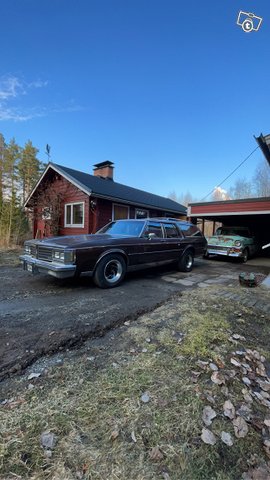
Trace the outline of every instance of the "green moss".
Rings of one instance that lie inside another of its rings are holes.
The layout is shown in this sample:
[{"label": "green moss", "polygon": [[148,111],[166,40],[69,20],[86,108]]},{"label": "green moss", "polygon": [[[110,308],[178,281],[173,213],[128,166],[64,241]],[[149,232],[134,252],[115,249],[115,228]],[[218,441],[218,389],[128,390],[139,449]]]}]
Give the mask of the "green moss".
[{"label": "green moss", "polygon": [[201,314],[196,312],[192,312],[191,316],[184,324],[187,330],[187,334],[184,340],[181,350],[183,354],[188,355],[202,357],[208,357],[215,356],[216,352],[215,348],[219,345],[223,345],[228,342],[228,334],[229,324],[220,313],[217,312]]}]

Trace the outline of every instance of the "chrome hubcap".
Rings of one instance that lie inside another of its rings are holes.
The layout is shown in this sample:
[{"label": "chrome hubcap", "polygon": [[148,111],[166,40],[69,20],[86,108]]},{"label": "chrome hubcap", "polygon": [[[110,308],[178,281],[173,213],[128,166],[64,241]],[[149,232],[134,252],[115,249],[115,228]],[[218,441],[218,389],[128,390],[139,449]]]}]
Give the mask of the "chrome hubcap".
[{"label": "chrome hubcap", "polygon": [[121,277],[123,272],[123,268],[121,263],[117,260],[110,260],[105,266],[104,272],[104,276],[107,282],[112,283],[116,283]]},{"label": "chrome hubcap", "polygon": [[192,255],[188,255],[186,259],[186,266],[187,268],[191,268],[192,267],[193,259]]}]

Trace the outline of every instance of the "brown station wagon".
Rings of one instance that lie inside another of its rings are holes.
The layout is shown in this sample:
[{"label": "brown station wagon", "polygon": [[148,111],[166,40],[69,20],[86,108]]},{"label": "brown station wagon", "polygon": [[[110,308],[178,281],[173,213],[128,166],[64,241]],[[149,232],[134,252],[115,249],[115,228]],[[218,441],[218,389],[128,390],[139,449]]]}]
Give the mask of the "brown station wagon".
[{"label": "brown station wagon", "polygon": [[96,285],[102,288],[116,287],[123,279],[127,271],[170,263],[175,263],[180,271],[188,272],[192,270],[195,256],[204,254],[206,247],[206,240],[198,228],[189,222],[172,219],[152,219],[138,220],[134,219],[113,221],[94,234],[87,235],[65,236],[25,241],[25,254],[20,256],[24,269],[32,273],[46,273],[58,278],[76,277],[82,274],[92,275]]}]

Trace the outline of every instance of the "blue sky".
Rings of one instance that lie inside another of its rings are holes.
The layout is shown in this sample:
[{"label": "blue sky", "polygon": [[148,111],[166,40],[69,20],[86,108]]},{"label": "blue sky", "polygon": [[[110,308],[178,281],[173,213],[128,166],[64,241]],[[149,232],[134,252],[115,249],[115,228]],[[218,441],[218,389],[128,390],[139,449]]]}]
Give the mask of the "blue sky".
[{"label": "blue sky", "polygon": [[[202,2],[194,0],[9,0],[1,0],[0,131],[8,142],[13,136],[21,146],[29,139],[40,150],[39,158],[46,162],[45,145],[49,143],[53,162],[92,173],[92,165],[107,159],[115,162],[115,181],[166,196],[174,190],[179,194],[189,191],[198,199],[202,198],[235,168],[256,146],[253,135],[270,133],[269,55],[270,47],[270,0],[206,0]],[[263,16],[263,24],[258,32],[245,33],[236,23],[239,10]],[[259,150],[223,187],[228,189],[240,175],[250,179],[262,155]]]}]

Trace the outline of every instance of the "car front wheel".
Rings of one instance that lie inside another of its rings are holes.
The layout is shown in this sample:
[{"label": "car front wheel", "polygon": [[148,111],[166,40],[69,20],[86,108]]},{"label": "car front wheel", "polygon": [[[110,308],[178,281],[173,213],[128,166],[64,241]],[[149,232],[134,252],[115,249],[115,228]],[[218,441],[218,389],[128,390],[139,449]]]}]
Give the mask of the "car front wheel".
[{"label": "car front wheel", "polygon": [[242,258],[242,262],[245,263],[246,263],[249,257],[249,252],[247,248],[245,248],[243,252]]},{"label": "car front wheel", "polygon": [[124,278],[126,271],[126,265],[125,261],[121,255],[115,254],[111,254],[101,259],[96,268],[94,275],[94,282],[98,287],[103,288],[112,288],[118,286]]},{"label": "car front wheel", "polygon": [[183,272],[189,272],[192,270],[194,262],[194,256],[192,252],[193,251],[188,250],[188,251],[184,253],[180,260],[178,264],[178,269]]}]

